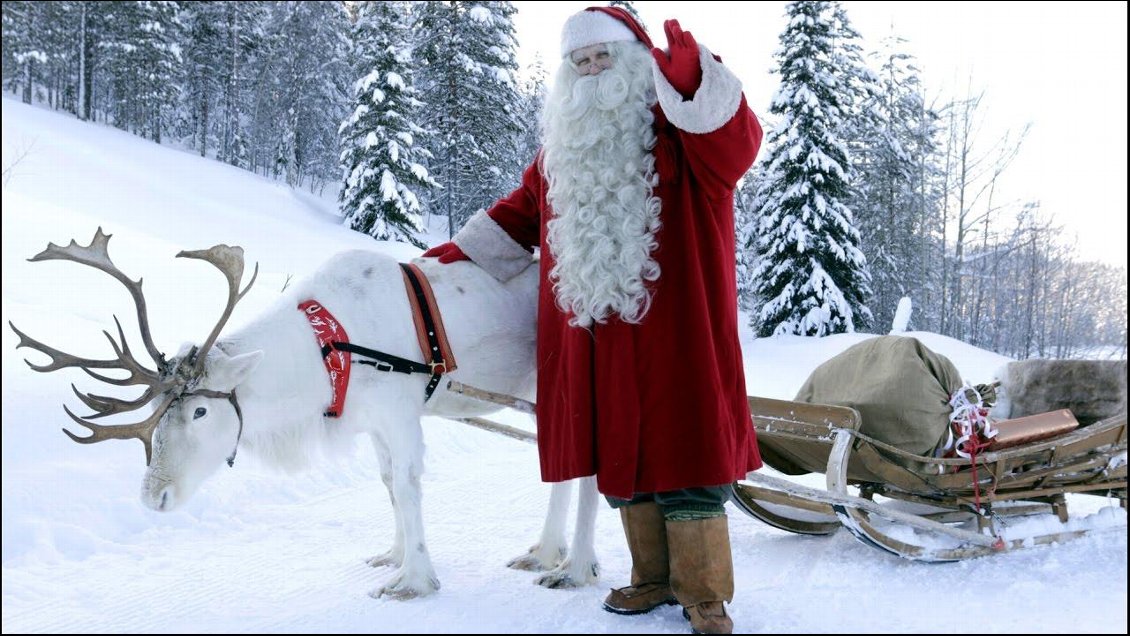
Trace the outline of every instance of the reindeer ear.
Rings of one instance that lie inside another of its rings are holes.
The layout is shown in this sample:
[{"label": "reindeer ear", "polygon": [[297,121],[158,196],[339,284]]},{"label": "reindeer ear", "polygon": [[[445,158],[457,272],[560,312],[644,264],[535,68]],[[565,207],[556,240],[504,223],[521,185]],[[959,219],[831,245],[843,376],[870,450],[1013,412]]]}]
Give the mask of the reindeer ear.
[{"label": "reindeer ear", "polygon": [[261,361],[264,355],[262,351],[256,351],[249,353],[243,354],[232,357],[219,357],[213,362],[209,371],[210,380],[209,384],[221,390],[229,390],[244,382],[247,378],[256,368]]}]

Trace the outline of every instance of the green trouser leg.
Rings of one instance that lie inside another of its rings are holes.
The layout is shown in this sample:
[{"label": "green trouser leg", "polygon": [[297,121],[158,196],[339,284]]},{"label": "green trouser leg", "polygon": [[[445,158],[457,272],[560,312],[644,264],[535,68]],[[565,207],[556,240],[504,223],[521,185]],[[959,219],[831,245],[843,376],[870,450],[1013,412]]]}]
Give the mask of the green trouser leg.
[{"label": "green trouser leg", "polygon": [[654,501],[661,509],[666,520],[686,520],[701,519],[725,515],[724,505],[732,496],[732,486],[727,484],[722,486],[700,487],[653,493],[639,493],[629,500],[610,497],[606,497],[611,507],[618,509],[629,505]]}]

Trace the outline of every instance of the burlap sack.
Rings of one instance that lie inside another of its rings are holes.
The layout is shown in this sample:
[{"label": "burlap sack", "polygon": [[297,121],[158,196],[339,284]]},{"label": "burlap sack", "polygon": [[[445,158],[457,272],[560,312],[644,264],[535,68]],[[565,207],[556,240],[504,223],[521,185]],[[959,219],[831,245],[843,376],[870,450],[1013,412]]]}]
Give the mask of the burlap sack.
[{"label": "burlap sack", "polygon": [[[960,373],[950,360],[930,350],[915,338],[900,336],[880,336],[856,344],[816,368],[796,395],[795,401],[854,407],[861,414],[861,433],[920,456],[931,454],[945,435],[952,410],[949,404],[950,396],[963,385]],[[790,448],[790,442],[781,440],[763,440],[761,450],[768,464],[787,474],[824,471],[827,458],[826,446],[820,456],[813,455],[812,445],[801,442]]]}]

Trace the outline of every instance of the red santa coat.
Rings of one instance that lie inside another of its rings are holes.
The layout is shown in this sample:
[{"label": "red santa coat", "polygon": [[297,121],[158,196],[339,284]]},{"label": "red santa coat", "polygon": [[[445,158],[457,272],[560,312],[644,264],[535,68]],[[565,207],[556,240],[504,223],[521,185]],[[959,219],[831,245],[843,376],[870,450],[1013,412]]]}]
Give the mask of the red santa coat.
[{"label": "red santa coat", "polygon": [[726,71],[703,51],[704,81],[692,102],[664,93],[670,86],[658,86],[660,100],[655,110],[657,188],[653,192],[662,202],[657,249],[652,253],[662,272],[653,288],[653,303],[640,324],[627,324],[614,317],[588,330],[568,325],[569,315],[559,309],[547,276],[556,261],[545,237],[552,213],[546,199],[548,187],[536,161],[525,171],[521,186],[486,213],[519,246],[541,248],[537,349],[537,429],[542,478],[549,482],[596,474],[600,492],[622,498],[642,493],[727,484],[762,466],[748,405],[737,319],[733,193],[738,180],[752,165],[763,135],[734,78],[719,88],[716,73]]}]

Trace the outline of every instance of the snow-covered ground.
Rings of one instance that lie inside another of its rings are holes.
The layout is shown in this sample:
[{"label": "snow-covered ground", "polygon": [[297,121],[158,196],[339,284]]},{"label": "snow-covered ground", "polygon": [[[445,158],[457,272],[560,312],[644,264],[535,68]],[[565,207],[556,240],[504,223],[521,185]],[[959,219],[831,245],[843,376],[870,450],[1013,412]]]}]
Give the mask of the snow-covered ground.
[{"label": "snow-covered ground", "polygon": [[[366,566],[365,559],[389,548],[393,534],[391,510],[369,443],[300,475],[275,474],[242,454],[234,470],[221,470],[181,510],[162,514],[145,509],[137,498],[145,463],[138,442],[76,445],[59,432],[73,426],[60,405],[80,406],[66,385],[95,388],[82,374],[30,372],[22,360],[44,361],[3,330],[3,608],[3,632],[548,633],[687,633],[688,624],[673,606],[639,617],[615,616],[599,609],[608,587],[625,584],[630,563],[617,514],[603,505],[598,513],[596,550],[602,566],[599,584],[575,590],[547,590],[532,584],[533,574],[503,567],[538,539],[550,489],[539,478],[536,450],[528,444],[439,418],[425,418],[427,472],[423,480],[426,538],[443,588],[433,596],[403,602],[367,596],[391,572]],[[222,283],[212,268],[173,258],[178,251],[224,243],[241,245],[262,272],[229,324],[236,327],[267,306],[291,276],[301,276],[338,250],[361,247],[383,250],[405,260],[420,253],[410,246],[375,242],[338,225],[331,194],[315,196],[225,165],[4,98],[2,319],[68,352],[101,358],[109,347],[99,332],[113,329],[112,312],[131,330],[133,307],[120,285],[104,274],[70,263],[28,263],[48,242],[89,241],[98,226],[114,236],[109,251],[122,271],[144,280],[155,344],[165,352],[206,336],[222,306]],[[878,552],[842,532],[829,537],[803,537],[773,529],[729,507],[737,594],[730,608],[738,632],[808,633],[1127,633],[1127,539],[1124,510],[1109,510],[1104,499],[1080,496],[1068,499],[1084,525],[1122,524],[1065,544],[1033,548],[953,564],[925,565]],[[742,340],[749,391],[766,397],[791,398],[815,366],[869,335],[756,339],[746,331]],[[969,382],[988,381],[1004,358],[936,334],[911,332],[929,347],[951,358]],[[532,430],[527,416],[505,411],[495,419]]]}]

